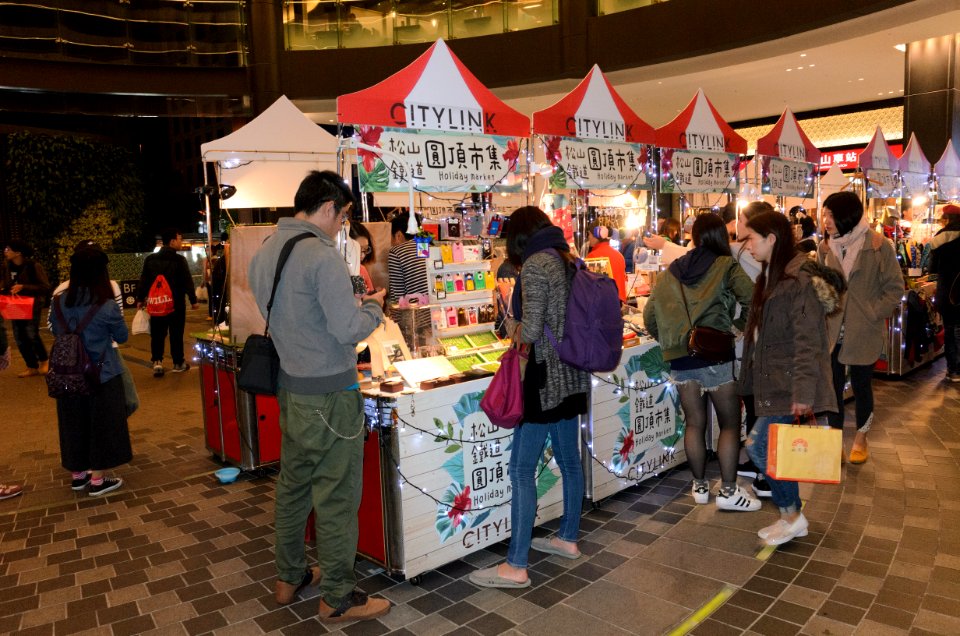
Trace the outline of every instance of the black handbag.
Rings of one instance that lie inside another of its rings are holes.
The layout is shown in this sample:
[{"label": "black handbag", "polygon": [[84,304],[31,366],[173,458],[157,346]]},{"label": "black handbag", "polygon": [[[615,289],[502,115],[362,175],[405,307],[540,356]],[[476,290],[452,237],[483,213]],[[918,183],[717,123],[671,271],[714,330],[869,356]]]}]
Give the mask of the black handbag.
[{"label": "black handbag", "polygon": [[281,251],[276,269],[270,298],[266,306],[267,310],[266,322],[264,333],[250,335],[245,341],[240,359],[240,364],[236,379],[237,387],[250,393],[266,395],[276,395],[280,362],[275,346],[269,334],[270,314],[283,269],[296,243],[302,240],[316,235],[306,232],[289,239]]},{"label": "black handbag", "polygon": [[680,282],[680,288],[685,310],[691,329],[688,336],[688,355],[708,362],[717,363],[731,362],[735,357],[735,338],[733,334],[710,327],[694,325],[690,317],[683,286]]}]

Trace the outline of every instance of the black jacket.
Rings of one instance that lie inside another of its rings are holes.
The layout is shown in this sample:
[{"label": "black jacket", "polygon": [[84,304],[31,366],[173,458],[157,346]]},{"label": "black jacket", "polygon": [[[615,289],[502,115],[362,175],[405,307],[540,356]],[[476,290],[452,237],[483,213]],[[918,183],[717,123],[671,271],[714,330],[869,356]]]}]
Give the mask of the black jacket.
[{"label": "black jacket", "polygon": [[[937,275],[936,305],[945,322],[952,324],[960,323],[960,281],[957,280],[960,275],[960,218],[954,217],[958,220],[952,221],[935,235],[931,242],[931,250],[928,271]],[[950,304],[950,290],[953,289],[953,297],[957,304]]]},{"label": "black jacket", "polygon": [[18,295],[40,298],[41,303],[49,297],[52,290],[48,278],[42,265],[33,259],[25,259],[21,265],[17,266],[12,263],[7,264],[7,275],[4,280],[3,293],[9,293],[12,286],[19,284],[23,286]]},{"label": "black jacket", "polygon": [[198,304],[193,279],[190,273],[186,259],[172,248],[164,246],[157,252],[146,257],[137,290],[137,299],[138,303],[144,303],[149,291],[158,275],[164,275],[172,291],[175,310],[185,309],[185,296],[188,297],[191,305]]}]

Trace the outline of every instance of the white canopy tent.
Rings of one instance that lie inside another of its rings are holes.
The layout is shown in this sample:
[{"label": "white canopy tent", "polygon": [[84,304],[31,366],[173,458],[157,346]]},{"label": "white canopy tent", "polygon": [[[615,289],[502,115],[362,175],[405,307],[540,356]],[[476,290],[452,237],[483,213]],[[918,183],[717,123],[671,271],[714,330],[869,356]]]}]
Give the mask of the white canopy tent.
[{"label": "white canopy tent", "polygon": [[219,201],[221,208],[264,208],[292,206],[295,193],[304,176],[311,170],[337,170],[337,138],[312,122],[286,96],[281,96],[273,105],[240,129],[224,137],[201,145],[202,162],[216,164],[217,178],[220,186],[230,185],[236,188],[236,193],[230,198]]}]

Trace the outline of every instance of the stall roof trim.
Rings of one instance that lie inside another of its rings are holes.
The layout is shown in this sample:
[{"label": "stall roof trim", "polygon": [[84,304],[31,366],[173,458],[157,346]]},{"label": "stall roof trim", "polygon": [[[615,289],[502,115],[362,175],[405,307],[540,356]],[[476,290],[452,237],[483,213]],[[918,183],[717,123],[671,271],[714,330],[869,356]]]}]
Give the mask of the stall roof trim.
[{"label": "stall roof trim", "polygon": [[701,89],[698,89],[697,93],[688,105],[676,118],[666,125],[656,130],[656,145],[663,148],[675,148],[693,151],[724,152],[743,154],[747,153],[747,141],[735,132],[720,115]]},{"label": "stall roof trim", "polygon": [[894,171],[899,169],[899,161],[896,155],[888,145],[883,135],[881,127],[877,126],[874,136],[859,157],[859,165],[862,170],[892,170]]},{"label": "stall roof trim", "polygon": [[655,131],[632,110],[620,96],[600,69],[598,65],[594,65],[588,74],[572,91],[548,108],[533,114],[533,133],[587,139],[652,144],[655,140]]},{"label": "stall roof trim", "polygon": [[953,144],[952,139],[947,141],[947,145],[940,159],[935,165],[935,171],[938,176],[960,177],[960,159]]},{"label": "stall roof trim", "polygon": [[484,134],[527,137],[530,131],[530,121],[528,117],[505,104],[480,82],[462,63],[443,40],[439,39],[425,52],[409,65],[372,87],[336,98],[338,120],[343,123],[476,134]]},{"label": "stall roof trim", "polygon": [[269,108],[238,130],[221,138],[201,145],[201,159],[207,162],[220,161],[315,161],[318,155],[336,156],[338,139],[307,118],[286,96],[281,96]]},{"label": "stall roof trim", "polygon": [[906,173],[923,174],[928,174],[931,170],[931,163],[926,157],[914,133],[911,133],[908,143],[899,161],[899,166],[901,171]]},{"label": "stall roof trim", "polygon": [[791,110],[786,108],[771,132],[757,140],[757,154],[784,160],[814,163],[819,164],[821,153],[809,139],[800,126]]}]

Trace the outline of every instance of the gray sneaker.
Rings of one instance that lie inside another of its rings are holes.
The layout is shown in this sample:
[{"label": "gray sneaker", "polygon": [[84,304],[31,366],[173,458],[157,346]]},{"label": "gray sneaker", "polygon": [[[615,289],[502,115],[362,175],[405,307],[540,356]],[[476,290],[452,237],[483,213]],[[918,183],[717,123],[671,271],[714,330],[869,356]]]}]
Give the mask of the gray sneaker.
[{"label": "gray sneaker", "polygon": [[163,376],[165,372],[163,367],[160,362],[155,362],[153,365],[153,376],[158,378]]},{"label": "gray sneaker", "polygon": [[175,364],[172,369],[172,373],[181,373],[189,370],[192,367],[187,363],[185,362],[181,364]]}]

